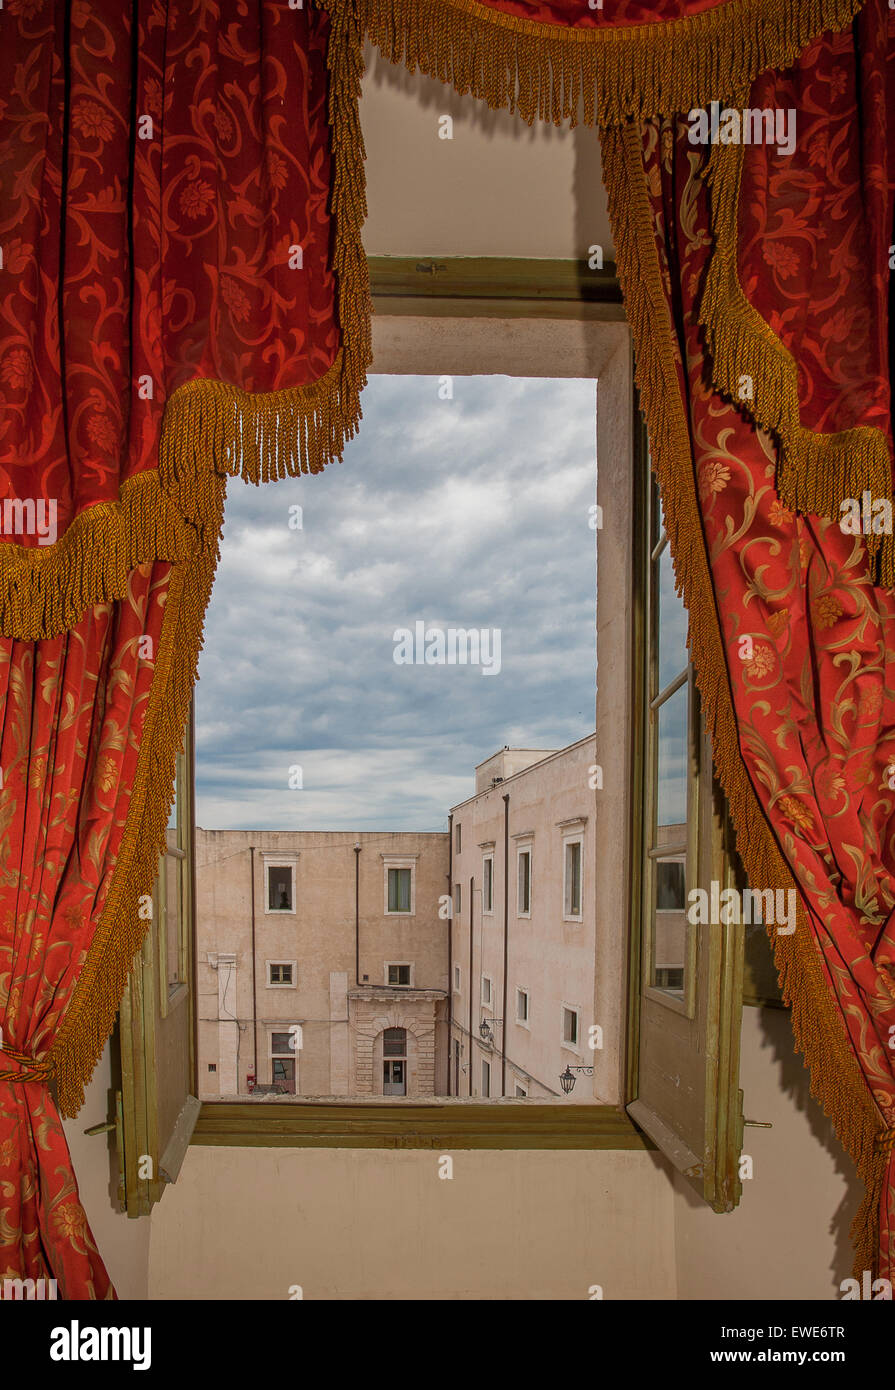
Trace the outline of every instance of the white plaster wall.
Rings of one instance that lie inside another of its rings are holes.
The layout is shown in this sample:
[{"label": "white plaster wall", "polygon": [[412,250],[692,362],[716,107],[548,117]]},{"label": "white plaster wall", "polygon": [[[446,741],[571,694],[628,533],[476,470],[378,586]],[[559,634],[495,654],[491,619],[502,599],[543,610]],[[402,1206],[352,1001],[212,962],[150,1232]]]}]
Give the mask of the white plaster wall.
[{"label": "white plaster wall", "polygon": [[[602,245],[605,259],[613,257],[596,130],[581,127],[571,131],[540,123],[531,129],[510,113],[489,111],[485,103],[457,96],[450,87],[390,65],[369,47],[360,110],[366,153],[368,212],[364,241],[368,255],[493,256],[576,258],[585,256],[590,245]],[[439,139],[440,115],[452,116],[453,139]]]},{"label": "white plaster wall", "polygon": [[132,1219],[117,1212],[114,1146],[114,1133],[88,1137],[83,1131],[114,1116],[111,1077],[110,1046],[108,1042],[85,1093],[84,1106],[76,1117],[63,1122],[83,1205],[98,1248],[119,1297],[125,1299],[146,1299],[148,1286],[150,1216]]},{"label": "white plaster wall", "polygon": [[434,1151],[190,1148],[177,1183],[152,1217],[151,1299],[288,1299],[290,1286],[300,1284],[305,1300],[588,1300],[591,1285],[601,1284],[605,1299],[665,1299],[675,1295],[672,1210],[669,1185],[653,1154],[638,1152],[455,1152],[452,1180],[438,1178],[439,1155]]},{"label": "white plaster wall", "polygon": [[743,1150],[753,1158],[754,1176],[743,1183],[743,1200],[734,1212],[718,1216],[696,1198],[684,1180],[675,1174],[674,1212],[678,1296],[683,1299],[829,1300],[841,1297],[840,1283],[851,1275],[852,1259],[848,1230],[863,1193],[827,1119],[809,1094],[807,1073],[793,1050],[789,1013],[778,1010],[746,1006],[743,1015],[741,1071],[745,1118],[772,1123],[773,1129],[746,1127]]}]

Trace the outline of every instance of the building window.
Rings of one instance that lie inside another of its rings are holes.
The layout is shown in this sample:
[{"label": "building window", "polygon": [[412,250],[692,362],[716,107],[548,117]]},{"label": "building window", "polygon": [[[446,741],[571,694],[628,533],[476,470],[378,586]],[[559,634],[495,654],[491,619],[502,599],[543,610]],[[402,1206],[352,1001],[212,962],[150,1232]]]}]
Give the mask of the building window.
[{"label": "building window", "polygon": [[455,839],[455,847],[457,855],[461,853],[462,843],[461,824],[460,826],[459,822],[456,826]]},{"label": "building window", "polygon": [[405,866],[386,869],[386,890],[388,894],[386,912],[413,912],[413,869]]},{"label": "building window", "polygon": [[492,853],[483,857],[483,912],[488,913],[493,913],[493,872],[494,858]]},{"label": "building window", "polygon": [[411,968],[410,964],[395,964],[387,964],[387,984],[395,986],[409,986],[411,983]]},{"label": "building window", "polygon": [[208,1063],[208,1071],[211,1073],[215,1073],[217,1069],[216,1063]]},{"label": "building window", "polygon": [[383,1035],[383,1095],[407,1095],[407,1056],[406,1029],[397,1027],[385,1029]]},{"label": "building window", "polygon": [[454,966],[454,981],[453,986],[454,992],[459,993],[461,992],[461,969],[460,965],[455,963]]},{"label": "building window", "polygon": [[579,1016],[577,1010],[564,1006],[562,1024],[562,1041],[565,1046],[577,1047],[579,1035]]},{"label": "building window", "polygon": [[482,1060],[482,1070],[481,1093],[483,1097],[490,1097],[491,1091],[490,1086],[491,1070],[490,1063]]},{"label": "building window", "polygon": [[582,840],[578,839],[567,839],[564,844],[564,917],[568,920],[580,920],[582,915]]},{"label": "building window", "polygon": [[270,1049],[271,1061],[271,1082],[275,1090],[281,1093],[296,1094],[296,1056],[294,1044],[295,1034],[289,1031],[272,1032]]},{"label": "building window", "polygon": [[279,864],[270,862],[265,865],[266,877],[266,913],[295,913],[295,873],[293,864]]},{"label": "building window", "polygon": [[521,989],[517,989],[516,994],[516,1021],[520,1023],[527,1023],[529,1018],[529,996],[527,991]]},{"label": "building window", "polygon": [[454,886],[454,913],[456,917],[460,917],[462,910],[462,884],[458,882]]},{"label": "building window", "polygon": [[531,882],[531,853],[530,848],[518,851],[517,864],[517,916],[530,916]]},{"label": "building window", "polygon": [[268,987],[295,987],[295,962],[277,962],[269,961],[267,965],[268,975],[267,983]]},{"label": "building window", "polygon": [[528,1092],[526,1088],[522,1084],[517,1082],[515,1085],[515,1098],[527,1098]]},{"label": "building window", "polygon": [[492,981],[490,977],[483,975],[481,986],[481,1004],[490,1006],[492,1002]]}]

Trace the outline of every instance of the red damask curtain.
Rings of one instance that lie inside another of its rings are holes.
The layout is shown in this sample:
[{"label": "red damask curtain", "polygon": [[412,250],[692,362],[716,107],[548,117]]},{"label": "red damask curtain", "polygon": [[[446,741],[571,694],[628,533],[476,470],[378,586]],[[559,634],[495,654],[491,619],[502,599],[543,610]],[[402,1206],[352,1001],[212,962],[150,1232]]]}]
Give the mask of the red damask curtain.
[{"label": "red damask curtain", "polygon": [[151,890],[171,801],[175,752],[182,742],[217,552],[227,473],[255,482],[323,468],[355,430],[369,349],[369,294],[359,232],[364,210],[357,105],[361,41],[351,18],[278,0],[169,4],[159,0],[7,0],[0,13],[0,964],[0,1277],[55,1278],[64,1298],[113,1297],[80,1203],[58,1113],[74,1114],[111,1028],[131,962],[145,929],[137,899]]},{"label": "red damask curtain", "polygon": [[[892,500],[888,249],[893,236],[892,14],[883,0],[550,0],[337,0],[293,8],[293,0],[222,1],[8,0],[0,14],[0,642],[2,661],[0,908],[0,1263],[9,1275],[57,1277],[69,1298],[111,1293],[81,1210],[57,1114],[74,1114],[109,1031],[142,929],[136,902],[155,877],[217,553],[226,474],[257,482],[325,466],[355,429],[370,346],[368,284],[359,237],[365,204],[357,107],[364,33],[389,56],[526,118],[599,124],[618,265],[637,350],[638,376],[679,579],[690,613],[690,645],[742,856],[754,885],[800,889],[800,926],[774,949],[814,1088],[868,1184],[856,1230],[857,1267],[891,1275],[895,1124],[892,815],[893,711],[888,657],[895,547],[886,532],[845,533],[836,523],[843,500]],[[691,143],[691,112],[750,107],[797,111],[796,144]]]},{"label": "red damask curtain", "polygon": [[[618,269],[634,337],[638,378],[679,584],[688,607],[690,649],[741,854],[753,886],[798,889],[801,913],[795,935],[773,937],[777,963],[813,1088],[866,1183],[867,1196],[854,1226],[857,1268],[892,1280],[895,1261],[895,972],[895,685],[892,668],[895,548],[882,523],[893,496],[889,321],[895,190],[895,16],[885,1],[794,4],[784,0],[574,3],[570,0],[359,0],[362,25],[386,55],[525,118],[598,124]],[[724,110],[770,112],[774,138],[748,144]],[[838,524],[850,502],[871,524],[849,531]],[[693,140],[702,111],[710,143]]]}]

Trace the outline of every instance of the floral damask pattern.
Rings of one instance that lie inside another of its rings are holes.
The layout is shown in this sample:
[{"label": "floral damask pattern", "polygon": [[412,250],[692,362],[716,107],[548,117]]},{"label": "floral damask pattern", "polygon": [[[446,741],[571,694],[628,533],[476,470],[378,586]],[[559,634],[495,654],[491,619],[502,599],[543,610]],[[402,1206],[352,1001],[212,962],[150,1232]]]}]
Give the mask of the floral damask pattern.
[{"label": "floral damask pattern", "polygon": [[[880,1132],[895,1126],[895,1064],[889,1042],[895,1034],[895,787],[895,594],[874,586],[862,537],[845,534],[834,521],[794,513],[781,504],[775,488],[777,452],[772,439],[715,392],[695,308],[711,250],[704,232],[710,221],[706,156],[690,146],[684,118],[644,126],[643,158],[657,248],[676,332],[679,389],[689,418],[694,478],[741,757],[765,817],[801,892],[810,932],[828,990],[878,1112]],[[879,1275],[895,1277],[895,1168],[890,1157],[879,1210]],[[788,232],[794,242],[808,242],[816,233],[814,222],[789,217]],[[805,351],[810,375],[823,317],[815,313]],[[768,198],[749,216],[773,220],[775,204]],[[783,286],[774,286],[784,318]],[[839,203],[843,218],[851,205],[848,195]],[[882,187],[890,201],[893,189],[884,176]]]},{"label": "floral damask pattern", "polygon": [[[77,982],[107,893],[127,817],[154,670],[166,600],[170,566],[142,566],[132,574],[126,600],[93,608],[67,635],[35,644],[0,638],[0,764],[4,771],[0,808],[0,1004],[4,1044],[37,1059],[48,1052]],[[80,1204],[59,1114],[47,1084],[36,1081],[0,1083],[0,1277],[56,1278],[61,1297],[108,1297],[111,1288]]]},{"label": "floral damask pattern", "polygon": [[[311,3],[295,9],[277,0],[256,4],[76,3],[72,6],[68,33],[61,3],[31,1],[0,10],[0,372],[0,498],[55,498],[60,536],[78,513],[98,502],[117,500],[121,482],[156,465],[164,404],[177,387],[198,377],[222,380],[254,393],[315,383],[333,363],[340,344],[329,210],[331,171],[326,59],[329,15]],[[35,546],[36,536],[0,537]]]},{"label": "floral damask pattern", "polygon": [[885,0],[867,0],[850,31],[817,39],[789,70],[764,74],[751,88],[749,107],[792,113],[794,148],[782,154],[772,142],[746,145],[739,202],[738,275],[746,297],[797,360],[800,419],[808,429],[830,433],[863,425],[890,430],[891,391],[888,334],[889,260],[895,202],[895,15]]}]

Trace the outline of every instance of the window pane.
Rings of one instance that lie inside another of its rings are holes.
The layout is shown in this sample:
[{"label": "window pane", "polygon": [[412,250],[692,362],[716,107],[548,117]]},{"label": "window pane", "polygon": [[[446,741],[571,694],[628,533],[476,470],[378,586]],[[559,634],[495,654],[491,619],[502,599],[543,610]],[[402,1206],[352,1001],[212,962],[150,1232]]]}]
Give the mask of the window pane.
[{"label": "window pane", "polygon": [[269,866],[267,871],[268,875],[268,909],[274,911],[291,911],[293,907],[292,896],[292,869],[288,866]]},{"label": "window pane", "polygon": [[658,657],[657,688],[654,694],[660,694],[688,665],[687,637],[687,613],[681,598],[676,594],[670,547],[666,544],[656,563],[656,618],[658,642]]},{"label": "window pane", "polygon": [[530,912],[530,852],[522,852],[519,856],[519,911],[523,913]]},{"label": "window pane", "polygon": [[579,841],[566,844],[565,865],[565,910],[568,915],[576,916],[581,914],[581,845]]},{"label": "window pane", "polygon": [[384,1029],[383,1040],[383,1057],[402,1057],[406,1055],[406,1030],[400,1028]]},{"label": "window pane", "polygon": [[653,889],[652,940],[652,986],[679,996],[683,994],[688,925],[686,915],[686,871],[683,856],[655,861],[652,866]]},{"label": "window pane", "polygon": [[685,826],[687,817],[688,731],[688,688],[686,683],[659,707],[657,718],[658,728],[656,808],[656,827]]},{"label": "window pane", "polygon": [[[166,855],[163,860],[165,912],[164,928],[166,933],[167,980],[169,989],[181,981],[182,904],[181,885],[184,865],[186,861],[174,856]],[[169,838],[173,832],[168,831]]]},{"label": "window pane", "polygon": [[272,1083],[282,1091],[293,1094],[295,1093],[295,1059],[278,1059],[272,1059]]},{"label": "window pane", "polygon": [[293,1050],[291,1046],[292,1035],[288,1032],[273,1032],[271,1039],[271,1050],[272,1054],[289,1053]]},{"label": "window pane", "polygon": [[390,869],[388,871],[388,900],[390,912],[410,912],[411,869],[407,868]]}]

